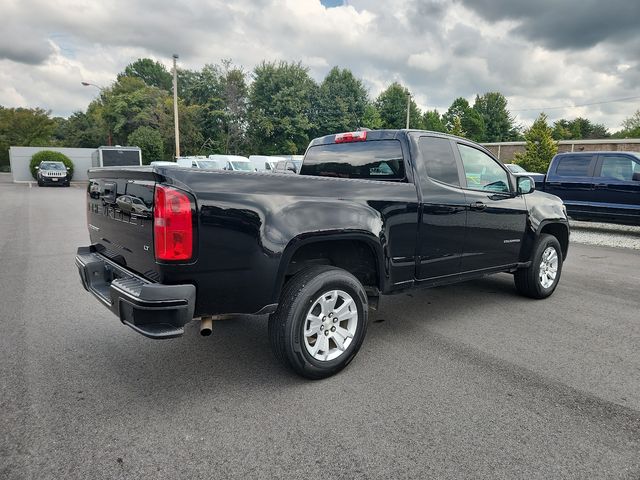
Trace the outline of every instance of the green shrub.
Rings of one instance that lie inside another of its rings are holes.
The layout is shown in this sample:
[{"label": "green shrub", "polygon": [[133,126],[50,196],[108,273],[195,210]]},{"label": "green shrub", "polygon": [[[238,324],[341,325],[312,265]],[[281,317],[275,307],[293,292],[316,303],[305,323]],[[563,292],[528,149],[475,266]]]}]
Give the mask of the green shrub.
[{"label": "green shrub", "polygon": [[73,162],[65,155],[59,152],[47,150],[43,150],[33,155],[30,162],[30,170],[33,177],[35,180],[37,178],[36,173],[37,173],[36,168],[44,161],[48,161],[63,162],[67,169],[70,180],[73,176],[73,172],[74,168]]}]

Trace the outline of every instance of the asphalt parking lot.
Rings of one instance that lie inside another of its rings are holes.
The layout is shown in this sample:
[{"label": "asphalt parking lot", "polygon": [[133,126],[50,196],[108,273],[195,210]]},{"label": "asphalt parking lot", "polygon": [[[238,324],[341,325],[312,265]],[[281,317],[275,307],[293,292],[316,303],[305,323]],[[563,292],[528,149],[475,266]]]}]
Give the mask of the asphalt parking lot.
[{"label": "asphalt parking lot", "polygon": [[194,323],[183,338],[161,342],[149,340],[121,325],[112,314],[81,288],[73,259],[76,246],[87,244],[83,187],[41,188],[10,184],[5,177],[0,182],[0,479],[236,478],[640,478],[640,251],[573,243],[557,292],[545,302],[519,298],[507,274],[463,284],[383,298],[380,311],[373,313],[364,346],[350,367],[334,378],[312,383],[283,370],[270,353],[265,319],[242,318],[215,323],[213,337],[201,338]]}]

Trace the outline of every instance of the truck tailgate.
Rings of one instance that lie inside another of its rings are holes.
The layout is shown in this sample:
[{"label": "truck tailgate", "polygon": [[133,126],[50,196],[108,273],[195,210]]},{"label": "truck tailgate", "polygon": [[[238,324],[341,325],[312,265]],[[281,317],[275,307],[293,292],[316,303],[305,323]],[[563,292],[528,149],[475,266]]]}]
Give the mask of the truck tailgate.
[{"label": "truck tailgate", "polygon": [[91,242],[99,252],[119,264],[153,281],[159,281],[159,268],[154,258],[153,235],[153,205],[155,184],[158,178],[151,168],[137,167],[138,168],[97,169],[89,171],[89,183],[87,193],[87,220]]}]

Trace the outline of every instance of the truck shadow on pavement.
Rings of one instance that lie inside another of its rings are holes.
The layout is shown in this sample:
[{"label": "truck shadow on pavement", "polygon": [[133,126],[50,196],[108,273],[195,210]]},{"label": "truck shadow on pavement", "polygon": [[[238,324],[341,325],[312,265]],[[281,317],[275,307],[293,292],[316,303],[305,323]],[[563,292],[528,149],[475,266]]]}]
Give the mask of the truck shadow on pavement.
[{"label": "truck shadow on pavement", "polygon": [[[271,352],[267,332],[267,317],[244,317],[214,322],[212,337],[200,337],[198,322],[188,323],[184,337],[168,341],[155,341],[144,338],[116,323],[108,328],[120,329],[118,335],[108,336],[98,346],[103,350],[93,354],[101,356],[110,367],[99,375],[118,377],[111,379],[119,384],[127,384],[132,395],[127,401],[150,403],[156,395],[161,394],[165,400],[179,402],[194,394],[211,395],[216,393],[268,388],[277,384],[278,388],[295,387],[310,382],[297,376],[278,363]],[[456,285],[422,290],[413,290],[407,293],[383,297],[379,311],[370,311],[367,338],[353,365],[360,364],[366,369],[369,355],[381,355],[375,346],[381,342],[423,342],[423,335],[429,335],[429,326],[437,322],[455,322],[460,316],[473,315],[509,298],[517,297],[510,274],[485,278]]]}]

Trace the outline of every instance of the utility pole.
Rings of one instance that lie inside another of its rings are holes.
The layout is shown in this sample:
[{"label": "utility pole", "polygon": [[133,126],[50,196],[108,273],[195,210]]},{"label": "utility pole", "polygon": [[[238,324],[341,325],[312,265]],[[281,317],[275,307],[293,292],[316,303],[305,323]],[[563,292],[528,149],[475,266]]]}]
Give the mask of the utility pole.
[{"label": "utility pole", "polygon": [[[101,93],[105,90],[104,87],[91,83],[85,81],[81,81],[82,86],[92,86],[98,89]],[[112,128],[108,127],[108,146],[112,146],[112,138],[111,129]]]},{"label": "utility pole", "polygon": [[173,54],[173,87],[174,109],[175,140],[176,152],[176,158],[180,157],[180,151],[179,130],[178,107],[177,84],[177,71],[176,62],[179,57],[178,54]]},{"label": "utility pole", "polygon": [[410,119],[410,109],[411,95],[408,91],[407,94],[407,105],[406,124],[406,129],[409,129]]}]

